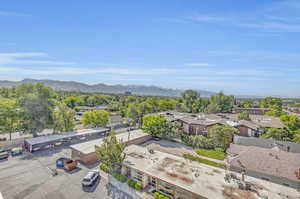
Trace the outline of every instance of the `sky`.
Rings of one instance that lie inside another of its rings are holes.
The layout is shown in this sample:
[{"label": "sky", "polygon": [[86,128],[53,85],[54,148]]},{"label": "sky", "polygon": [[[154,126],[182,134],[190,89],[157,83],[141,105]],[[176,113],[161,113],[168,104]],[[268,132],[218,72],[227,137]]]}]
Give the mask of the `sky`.
[{"label": "sky", "polygon": [[141,85],[153,85],[167,88],[196,89],[214,91],[223,91],[228,94],[265,96],[272,95],[290,97],[300,96],[300,0],[253,0],[249,1],[233,0],[94,0],[85,1],[53,0],[44,1],[36,0],[19,1],[15,0],[2,1],[0,7],[0,80],[21,80],[25,78],[65,80],[79,81],[91,84],[99,83]]}]

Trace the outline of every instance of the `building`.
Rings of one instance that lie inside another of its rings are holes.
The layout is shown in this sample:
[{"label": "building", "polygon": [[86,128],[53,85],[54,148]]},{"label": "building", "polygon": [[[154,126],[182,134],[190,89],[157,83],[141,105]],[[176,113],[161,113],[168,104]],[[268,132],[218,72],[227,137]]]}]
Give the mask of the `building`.
[{"label": "building", "polygon": [[227,197],[230,198],[261,198],[266,195],[266,198],[279,199],[283,197],[279,194],[284,194],[287,198],[292,198],[300,194],[294,189],[255,178],[247,176],[243,181],[251,184],[252,191],[243,190],[238,188],[238,182],[241,182],[242,175],[234,172],[231,172],[239,179],[235,181],[226,182],[223,177],[230,172],[222,169],[213,167],[184,159],[184,158],[167,153],[149,150],[145,147],[134,145],[132,145],[125,148],[126,157],[122,166],[122,174],[132,179],[141,183],[144,190],[149,192],[156,191],[168,196],[173,199],[219,199]]},{"label": "building", "polygon": [[189,117],[180,118],[179,120],[181,123],[183,131],[189,134],[190,135],[200,135],[207,136],[208,132],[209,129],[215,125],[219,124],[220,125],[226,125],[226,121],[214,114],[207,114],[205,115],[203,114],[195,117],[187,116]]},{"label": "building", "polygon": [[298,189],[300,188],[300,180],[297,176],[296,172],[300,170],[300,154],[283,151],[276,147],[270,149],[252,146],[246,146],[231,144],[231,145],[227,152],[230,156],[229,158],[230,170],[239,172],[243,172],[247,175],[255,177],[275,183],[280,184]]},{"label": "building", "polygon": [[280,141],[272,139],[263,139],[252,137],[246,137],[234,135],[233,143],[237,145],[248,146],[252,146],[264,148],[269,149],[276,147],[283,151],[291,152],[296,153],[300,153],[300,143],[291,142],[285,141]]},{"label": "building", "polygon": [[24,142],[24,148],[28,150],[30,152],[32,152],[40,150],[52,148],[58,146],[73,144],[84,141],[98,138],[104,136],[108,133],[109,129],[105,128],[96,128],[94,129],[86,129],[75,132],[71,132],[58,134],[55,134],[47,136],[42,136],[31,138],[25,139]]},{"label": "building", "polygon": [[200,135],[207,136],[209,129],[215,125],[225,125],[234,127],[238,129],[240,136],[253,137],[257,137],[264,133],[264,128],[283,128],[284,125],[279,118],[269,116],[261,115],[250,115],[250,121],[242,120],[238,120],[238,114],[201,114],[199,115],[192,115],[180,118],[178,120],[181,124],[183,131],[190,135]]},{"label": "building", "polygon": [[[71,158],[78,160],[86,164],[95,163],[98,159],[97,154],[95,151],[95,146],[100,146],[104,143],[104,138],[94,140],[78,144],[72,145],[70,147],[72,150]],[[126,133],[121,133],[116,135],[118,141],[124,142],[128,145],[135,144],[141,144],[151,139],[153,137],[150,135],[145,133],[141,130],[133,130],[135,131],[124,132]]]},{"label": "building", "polygon": [[252,115],[264,115],[265,113],[269,111],[269,109],[267,108],[246,108],[238,107],[234,107],[232,112],[234,113],[232,114],[238,114],[242,112],[246,112]]}]

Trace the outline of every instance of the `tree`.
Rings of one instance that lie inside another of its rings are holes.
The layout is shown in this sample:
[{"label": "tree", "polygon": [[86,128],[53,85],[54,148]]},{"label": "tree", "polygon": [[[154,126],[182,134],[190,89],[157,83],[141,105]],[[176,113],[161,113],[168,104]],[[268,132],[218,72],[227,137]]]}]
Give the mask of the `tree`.
[{"label": "tree", "polygon": [[209,99],[207,98],[200,98],[196,100],[192,107],[192,112],[194,113],[205,112],[209,104]]},{"label": "tree", "polygon": [[24,84],[16,88],[17,92],[18,100],[20,104],[23,113],[24,129],[29,132],[36,136],[38,132],[40,132],[46,128],[51,126],[53,121],[52,114],[54,106],[54,102],[55,92],[51,88],[47,87],[40,83],[34,84],[36,85],[30,84]]},{"label": "tree", "polygon": [[299,133],[295,133],[293,137],[293,141],[299,143],[300,143],[300,131]]},{"label": "tree", "polygon": [[300,129],[300,120],[297,116],[293,115],[282,115],[280,118],[281,120],[289,131],[295,131],[299,129]]},{"label": "tree", "polygon": [[271,116],[279,117],[285,113],[282,110],[282,100],[280,98],[272,97],[268,97],[263,99],[260,101],[260,107],[267,108],[271,109],[265,114]]},{"label": "tree", "polygon": [[0,132],[3,133],[9,133],[9,138],[11,141],[11,135],[12,133],[20,128],[20,117],[19,108],[15,99],[9,99],[1,98],[0,101]]},{"label": "tree", "polygon": [[254,101],[251,99],[244,99],[240,101],[240,106],[244,108],[252,108],[254,104]]},{"label": "tree", "polygon": [[103,144],[100,145],[102,146],[96,146],[96,152],[98,155],[100,162],[100,168],[105,170],[109,172],[110,173],[120,173],[123,161],[125,160],[126,156],[127,155],[123,152],[126,146],[126,144],[118,141],[115,135],[115,131],[112,131],[110,136],[104,138]]},{"label": "tree", "polygon": [[214,103],[210,103],[206,108],[206,112],[211,114],[216,113],[222,112],[221,111],[221,110],[218,105]]},{"label": "tree", "polygon": [[59,103],[56,110],[54,110],[53,114],[54,132],[58,131],[61,132],[65,132],[72,131],[75,126],[75,121],[74,119],[75,113],[76,112],[63,103]]},{"label": "tree", "polygon": [[132,125],[134,125],[139,122],[140,116],[139,118],[139,114],[140,114],[138,109],[137,104],[133,103],[130,103],[127,108],[126,111],[126,117],[128,118],[132,121]]},{"label": "tree", "polygon": [[64,99],[64,103],[70,108],[73,109],[77,106],[80,105],[81,101],[79,97],[75,96],[70,96]]},{"label": "tree", "polygon": [[290,137],[291,137],[290,133],[284,129],[273,128],[269,128],[265,134],[260,137],[265,138],[271,138],[281,141],[290,141]]},{"label": "tree", "polygon": [[213,109],[210,107],[209,108],[213,110],[217,110],[218,111],[224,113],[231,113],[235,100],[233,96],[229,96],[223,95],[225,94],[221,92],[216,95],[211,97],[210,100],[210,104],[214,104],[209,106],[211,106],[215,108]]},{"label": "tree", "polygon": [[193,109],[193,105],[199,97],[200,96],[198,92],[194,90],[187,90],[183,92],[182,95],[184,105],[187,111],[187,112],[191,113]]},{"label": "tree", "polygon": [[94,128],[97,127],[106,127],[109,121],[109,113],[107,111],[101,110],[91,110],[93,111],[88,111],[83,114],[81,119],[81,123],[85,126],[89,126]]},{"label": "tree", "polygon": [[214,142],[225,151],[229,146],[231,142],[234,135],[234,134],[238,134],[238,130],[236,128],[229,126],[219,125],[215,125],[209,129],[208,136],[209,138],[213,139]]},{"label": "tree", "polygon": [[169,123],[164,116],[160,115],[147,115],[143,117],[143,123],[142,128],[145,132],[150,134],[155,137],[165,137],[170,129],[170,127]]},{"label": "tree", "polygon": [[248,112],[241,112],[240,114],[239,112],[238,119],[239,120],[246,120],[250,121],[251,120],[250,116]]}]

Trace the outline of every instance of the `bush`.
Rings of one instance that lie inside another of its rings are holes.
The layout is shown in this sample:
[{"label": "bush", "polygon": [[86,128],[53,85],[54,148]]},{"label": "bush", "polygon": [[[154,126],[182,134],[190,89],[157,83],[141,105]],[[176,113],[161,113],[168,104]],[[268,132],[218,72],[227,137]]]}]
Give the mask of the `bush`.
[{"label": "bush", "polygon": [[133,188],[139,191],[143,190],[142,189],[142,184],[141,183],[131,179],[128,180],[128,185]]},{"label": "bush", "polygon": [[113,173],[112,176],[118,180],[118,181],[123,182],[123,183],[127,181],[127,177],[118,173]]},{"label": "bush", "polygon": [[226,165],[222,163],[218,163],[210,160],[205,159],[195,156],[188,154],[184,154],[183,157],[190,160],[195,161],[200,163],[209,165],[211,166],[220,168],[225,169],[226,167]]},{"label": "bush", "polygon": [[155,192],[154,195],[154,199],[169,199],[171,198],[159,192]]},{"label": "bush", "polygon": [[102,163],[100,165],[100,169],[107,173],[111,172],[110,171],[109,167],[106,165]]}]

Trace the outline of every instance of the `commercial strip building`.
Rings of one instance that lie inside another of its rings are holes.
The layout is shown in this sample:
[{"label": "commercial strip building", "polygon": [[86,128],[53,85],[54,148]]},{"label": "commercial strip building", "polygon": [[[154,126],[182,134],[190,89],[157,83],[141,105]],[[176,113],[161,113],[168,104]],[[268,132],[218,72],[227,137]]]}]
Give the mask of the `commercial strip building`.
[{"label": "commercial strip building", "polygon": [[283,151],[278,147],[270,148],[272,149],[258,147],[254,146],[244,146],[235,144],[231,144],[229,149],[226,151],[229,155],[229,162],[231,171],[243,172],[247,175],[259,178],[279,184],[280,184],[298,189],[300,189],[300,179],[296,172],[300,170],[300,153],[295,153]]},{"label": "commercial strip building", "polygon": [[238,107],[234,107],[232,112],[235,114],[241,113],[242,112],[246,112],[253,115],[263,115],[270,110],[267,108],[248,108]]},{"label": "commercial strip building", "polygon": [[[97,153],[95,151],[95,146],[100,146],[104,143],[104,138],[99,138],[101,139],[98,139],[86,142],[73,145],[70,146],[71,150],[72,148],[72,153],[71,157],[74,159],[79,160],[84,163],[86,164],[90,164],[96,162],[98,159]],[[116,137],[118,141],[126,143],[127,145],[136,144],[141,144],[153,138],[152,137],[152,136],[143,132],[142,130],[133,130],[135,131],[131,131],[123,133],[117,134]]]},{"label": "commercial strip building", "polygon": [[76,143],[88,140],[94,139],[105,136],[108,133],[109,129],[105,128],[96,128],[94,129],[86,129],[75,132],[72,132],[57,134],[46,136],[41,136],[33,138],[25,139],[24,142],[24,148],[26,149],[30,152],[51,148],[56,146],[67,145]]},{"label": "commercial strip building", "polygon": [[[200,198],[214,199],[225,198],[226,193],[232,196],[227,198],[260,198],[257,194],[261,196],[268,196],[268,198],[277,199],[282,197],[278,193],[288,196],[288,198],[294,198],[290,196],[299,196],[297,190],[287,187],[251,177],[246,176],[245,180],[250,183],[253,191],[247,191],[239,189],[236,181],[227,182],[223,179],[228,171],[195,162],[190,161],[178,156],[158,151],[151,151],[144,147],[135,145],[132,145],[125,148],[126,157],[122,167],[122,174],[136,181],[141,182],[143,189],[149,191],[153,191],[154,190],[162,193],[173,199],[202,199]],[[235,174],[238,178],[242,179],[240,174]]]}]

